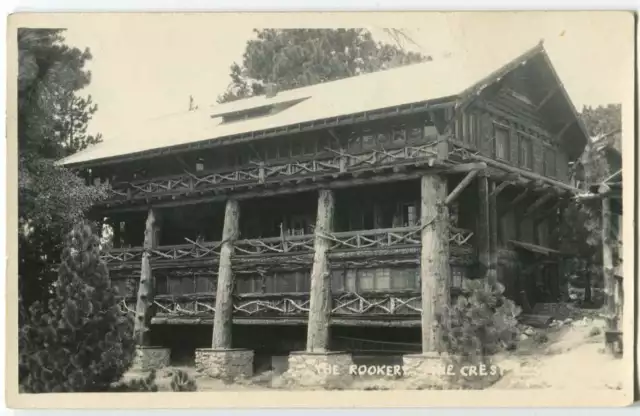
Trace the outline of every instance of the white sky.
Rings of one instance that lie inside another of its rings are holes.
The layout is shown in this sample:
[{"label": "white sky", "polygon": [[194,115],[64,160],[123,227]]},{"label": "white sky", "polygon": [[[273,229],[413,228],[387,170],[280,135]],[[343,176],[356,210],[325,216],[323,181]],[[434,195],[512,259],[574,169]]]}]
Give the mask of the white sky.
[{"label": "white sky", "polygon": [[475,59],[488,59],[494,49],[507,50],[514,54],[522,52],[544,39],[546,48],[576,107],[624,102],[633,86],[633,18],[629,12],[553,12],[433,13],[355,14],[307,14],[302,16],[289,14],[253,15],[230,13],[224,14],[156,15],[148,14],[66,16],[63,21],[68,42],[79,47],[89,47],[94,57],[89,66],[93,75],[92,83],[87,89],[99,107],[89,130],[103,133],[105,140],[131,124],[167,114],[186,111],[190,94],[200,106],[212,104],[229,83],[229,66],[235,61],[241,62],[245,44],[252,36],[253,28],[280,27],[366,27],[373,31],[375,39],[384,40],[383,26],[402,28],[418,45],[406,44],[407,49],[418,50],[437,59],[445,59],[446,54],[468,53],[470,63]]}]

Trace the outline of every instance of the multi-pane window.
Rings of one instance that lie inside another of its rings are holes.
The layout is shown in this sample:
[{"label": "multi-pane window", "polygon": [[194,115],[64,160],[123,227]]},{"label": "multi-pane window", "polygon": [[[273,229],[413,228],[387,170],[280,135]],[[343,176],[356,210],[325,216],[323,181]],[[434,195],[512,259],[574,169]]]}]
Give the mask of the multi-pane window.
[{"label": "multi-pane window", "polygon": [[494,129],[495,157],[499,159],[503,159],[505,160],[509,159],[510,152],[509,147],[509,130],[503,126],[494,125]]},{"label": "multi-pane window", "polygon": [[520,166],[528,169],[532,169],[533,165],[533,158],[532,160],[533,148],[532,143],[530,138],[523,136],[525,135],[520,135],[519,139],[520,149],[519,156],[519,160]]},{"label": "multi-pane window", "polygon": [[419,269],[413,265],[413,267],[375,268],[351,269],[333,269],[331,275],[333,292],[360,292],[381,291],[396,290],[419,289]]}]

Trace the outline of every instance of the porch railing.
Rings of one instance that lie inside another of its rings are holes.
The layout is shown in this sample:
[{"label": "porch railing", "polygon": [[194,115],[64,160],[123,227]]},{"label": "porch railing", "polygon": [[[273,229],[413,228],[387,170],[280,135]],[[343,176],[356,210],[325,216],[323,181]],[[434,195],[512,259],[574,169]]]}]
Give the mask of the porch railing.
[{"label": "porch railing", "polygon": [[[421,311],[421,297],[419,292],[401,292],[377,293],[373,292],[360,294],[358,293],[332,293],[331,315],[336,316],[396,316],[419,315]],[[277,294],[247,294],[235,295],[233,301],[233,315],[240,317],[307,316],[309,312],[309,293],[279,293]],[[173,296],[168,295],[156,296],[154,306],[157,314],[176,317],[201,316],[212,316],[215,312],[215,298],[213,294],[189,294],[191,295]],[[135,305],[132,300],[122,300],[120,306],[123,311],[134,313]]]},{"label": "porch railing", "polygon": [[260,184],[271,182],[280,182],[289,178],[330,175],[369,170],[384,166],[394,166],[425,161],[437,157],[436,142],[431,142],[417,146],[409,146],[393,149],[372,149],[363,153],[351,154],[345,151],[329,150],[331,156],[305,161],[291,161],[284,163],[272,163],[254,162],[250,165],[229,171],[214,171],[194,173],[187,172],[180,174],[163,177],[135,180],[128,182],[116,182],[112,184],[110,200],[133,200],[142,199],[163,194],[176,194],[206,191],[214,189],[220,190],[241,185]]},{"label": "porch railing", "polygon": [[[331,241],[330,250],[332,252],[417,247],[421,245],[420,236],[421,228],[417,226],[408,227],[328,233],[324,236]],[[294,254],[313,253],[315,235],[308,235],[237,240],[234,244],[236,257],[268,255],[273,254]],[[152,264],[160,265],[169,263],[185,261],[214,261],[219,258],[221,242],[194,242],[187,244],[160,246],[149,251]],[[117,268],[126,265],[139,265],[144,251],[142,247],[111,249],[103,254],[103,260],[111,267]],[[454,227],[449,228],[449,238],[450,244],[460,247],[471,247],[472,231]]]}]

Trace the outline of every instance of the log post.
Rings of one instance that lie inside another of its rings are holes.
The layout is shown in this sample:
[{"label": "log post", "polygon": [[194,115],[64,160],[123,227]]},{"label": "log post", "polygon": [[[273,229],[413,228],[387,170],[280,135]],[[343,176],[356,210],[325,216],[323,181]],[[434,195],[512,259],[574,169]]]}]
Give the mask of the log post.
[{"label": "log post", "polygon": [[320,189],[318,197],[317,216],[315,229],[314,256],[310,287],[310,302],[307,335],[306,352],[323,352],[328,349],[329,339],[329,325],[331,304],[330,277],[330,271],[327,253],[329,249],[329,240],[322,234],[332,232],[334,208],[334,196],[332,191],[328,189]]},{"label": "log post", "polygon": [[602,198],[602,257],[604,284],[605,305],[607,318],[607,329],[610,331],[617,331],[617,314],[614,293],[616,286],[614,271],[612,242],[611,229],[611,219],[610,200],[606,196]]},{"label": "log post", "polygon": [[489,224],[490,246],[489,267],[487,275],[487,281],[490,287],[495,287],[495,285],[498,281],[497,266],[498,268],[498,230],[497,207],[497,193],[494,192],[496,187],[495,182],[491,181],[490,185],[489,208]]},{"label": "log post", "polygon": [[440,342],[439,325],[437,321],[437,316],[445,311],[449,302],[450,280],[448,211],[445,201],[447,194],[447,188],[446,179],[432,174],[421,176],[421,247],[420,270],[422,305],[422,353],[429,353],[439,352]]},{"label": "log post", "polygon": [[151,317],[150,314],[150,308],[153,303],[154,292],[154,281],[151,267],[150,252],[156,245],[155,237],[155,230],[156,216],[153,209],[149,209],[145,227],[144,246],[144,250],[141,262],[141,271],[137,296],[134,330],[136,344],[140,346],[149,346],[150,340],[149,334]]},{"label": "log post", "polygon": [[478,215],[476,224],[477,244],[480,277],[487,278],[489,273],[491,257],[490,252],[491,245],[490,240],[490,229],[489,224],[490,220],[489,207],[489,189],[487,176],[482,173],[478,175]]},{"label": "log post", "polygon": [[232,295],[233,287],[233,276],[231,259],[234,249],[234,241],[238,237],[239,219],[239,204],[237,200],[229,199],[226,203],[221,247],[219,264],[213,328],[212,345],[212,349],[230,349],[232,345],[232,323],[233,301]]}]

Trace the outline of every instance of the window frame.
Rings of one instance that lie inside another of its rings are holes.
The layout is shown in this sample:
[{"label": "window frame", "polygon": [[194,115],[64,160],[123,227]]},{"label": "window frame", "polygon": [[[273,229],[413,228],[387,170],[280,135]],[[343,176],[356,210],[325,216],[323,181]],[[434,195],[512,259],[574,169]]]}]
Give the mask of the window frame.
[{"label": "window frame", "polygon": [[[496,159],[507,162],[510,162],[510,142],[511,128],[502,124],[494,122],[493,125],[493,154]],[[503,146],[502,145],[503,154],[502,156],[498,155],[498,150],[499,148],[498,143],[499,141],[497,132],[500,131],[506,133],[506,134]]]},{"label": "window frame", "polygon": [[[533,139],[522,133],[518,133],[518,144],[519,148],[518,157],[518,163],[520,167],[529,170],[533,170]],[[525,161],[523,149],[527,149],[528,159]]]}]

